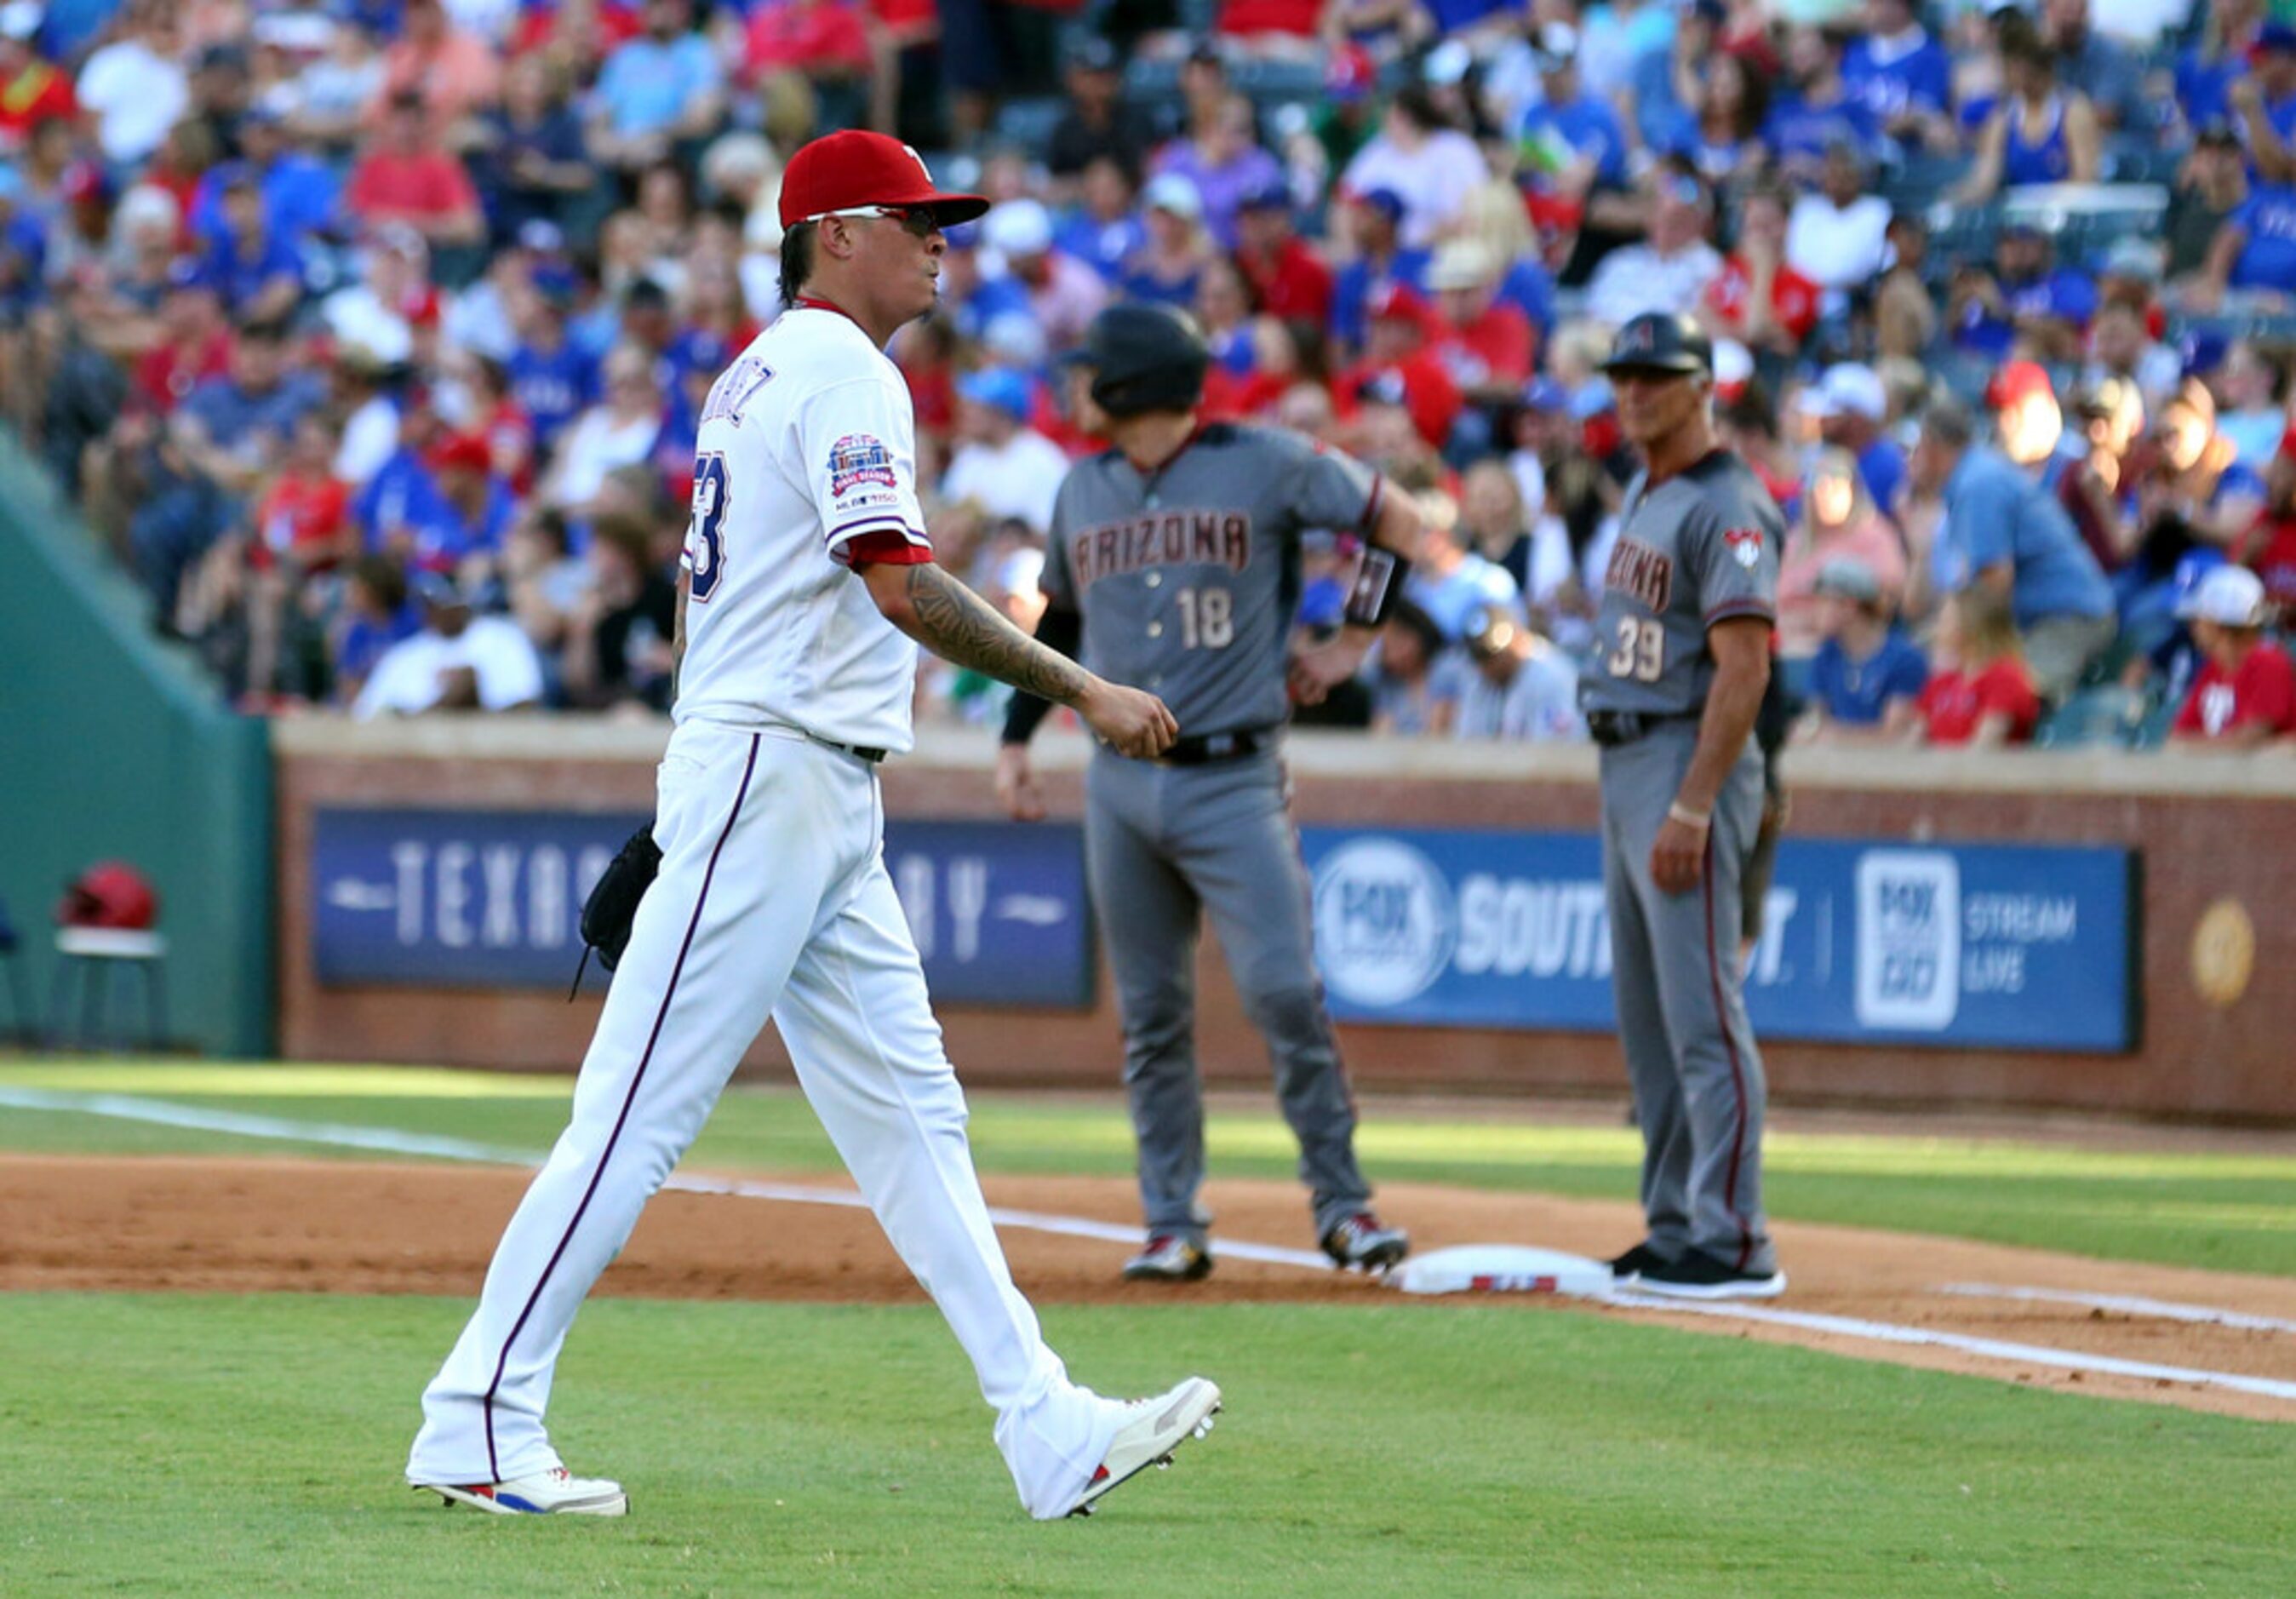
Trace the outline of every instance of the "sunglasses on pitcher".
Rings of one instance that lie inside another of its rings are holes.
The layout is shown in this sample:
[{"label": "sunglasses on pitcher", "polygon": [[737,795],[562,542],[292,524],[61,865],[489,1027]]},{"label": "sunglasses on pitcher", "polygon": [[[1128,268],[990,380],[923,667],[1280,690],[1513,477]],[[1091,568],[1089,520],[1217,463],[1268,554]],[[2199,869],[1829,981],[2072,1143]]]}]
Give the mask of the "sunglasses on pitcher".
[{"label": "sunglasses on pitcher", "polygon": [[897,221],[907,234],[921,240],[929,238],[941,228],[936,212],[927,208],[880,205],[869,205],[826,211],[804,219],[809,222],[816,222],[830,217],[884,218]]}]

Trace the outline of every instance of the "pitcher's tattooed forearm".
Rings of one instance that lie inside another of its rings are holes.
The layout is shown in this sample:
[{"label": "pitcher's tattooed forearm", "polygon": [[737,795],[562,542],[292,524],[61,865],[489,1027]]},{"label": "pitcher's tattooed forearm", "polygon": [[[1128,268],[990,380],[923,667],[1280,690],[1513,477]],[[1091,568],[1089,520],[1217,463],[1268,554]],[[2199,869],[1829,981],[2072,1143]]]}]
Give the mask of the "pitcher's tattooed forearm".
[{"label": "pitcher's tattooed forearm", "polygon": [[1090,681],[1081,667],[1026,635],[962,583],[932,562],[907,567],[907,595],[913,608],[915,637],[947,660],[986,673],[1021,691],[1062,704],[1074,704]]}]

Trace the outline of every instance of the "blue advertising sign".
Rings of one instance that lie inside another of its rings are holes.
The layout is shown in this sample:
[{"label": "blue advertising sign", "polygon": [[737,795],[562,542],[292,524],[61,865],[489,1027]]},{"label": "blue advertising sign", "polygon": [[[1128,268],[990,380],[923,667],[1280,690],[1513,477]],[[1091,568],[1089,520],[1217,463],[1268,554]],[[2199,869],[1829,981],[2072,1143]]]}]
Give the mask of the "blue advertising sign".
[{"label": "blue advertising sign", "polygon": [[[579,908],[624,839],[649,820],[646,815],[322,808],[316,816],[310,875],[315,965],[321,983],[502,988],[563,988],[579,959]],[[914,934],[935,1000],[948,1004],[1073,1010],[1091,1006],[1096,964],[1086,899],[1081,829],[1071,824],[1021,827],[986,823],[890,821],[884,857]],[[588,986],[603,988],[605,980],[593,962]]]},{"label": "blue advertising sign", "polygon": [[[2132,857],[2123,849],[1789,840],[1781,848],[1761,937],[1748,964],[1747,1002],[1758,1032],[1769,1037],[2116,1052],[2135,1047]],[[1591,834],[1415,831],[1374,832],[1309,827],[1301,833],[1315,886],[1316,943],[1333,1013],[1347,1021],[1570,1031],[1611,1029],[1611,950],[1598,840]]]}]

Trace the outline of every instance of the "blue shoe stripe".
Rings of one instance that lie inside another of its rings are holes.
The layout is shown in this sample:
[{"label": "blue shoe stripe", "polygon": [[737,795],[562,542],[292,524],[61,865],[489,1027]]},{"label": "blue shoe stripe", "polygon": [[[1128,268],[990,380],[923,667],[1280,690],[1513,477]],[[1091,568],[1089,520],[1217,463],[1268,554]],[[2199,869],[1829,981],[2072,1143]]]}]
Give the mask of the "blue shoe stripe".
[{"label": "blue shoe stripe", "polygon": [[518,1496],[497,1490],[494,1497],[496,1503],[516,1511],[532,1513],[546,1513],[542,1507]]}]

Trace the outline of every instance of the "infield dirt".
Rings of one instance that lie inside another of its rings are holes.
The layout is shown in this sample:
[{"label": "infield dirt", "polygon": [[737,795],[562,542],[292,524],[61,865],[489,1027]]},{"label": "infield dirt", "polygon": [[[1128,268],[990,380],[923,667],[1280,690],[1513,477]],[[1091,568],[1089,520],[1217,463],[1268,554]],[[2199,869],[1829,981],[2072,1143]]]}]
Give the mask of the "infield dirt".
[{"label": "infield dirt", "polygon": [[[494,1242],[527,1183],[519,1170],[282,1159],[12,1157],[0,1160],[0,1289],[476,1294]],[[2230,1328],[2031,1300],[1967,1298],[1940,1292],[1945,1283],[1975,1283],[2149,1298],[2296,1322],[2296,1283],[2282,1279],[2095,1260],[1983,1243],[1808,1224],[1779,1223],[1777,1239],[1792,1283],[1784,1308],[2141,1361],[2296,1382],[2296,1331]],[[636,1297],[889,1303],[923,1300],[865,1211],[672,1191],[658,1195],[599,1292]],[[1010,1227],[1002,1234],[1019,1284],[1038,1303],[1327,1302],[1402,1308],[1405,1297],[1364,1279],[1226,1257],[1208,1282],[1177,1288],[1123,1284],[1115,1275],[1124,1245]],[[1382,1213],[1412,1228],[1419,1249],[1506,1241],[1607,1256],[1636,1236],[1636,1212],[1620,1204],[1399,1184],[1382,1187]],[[2190,1383],[2070,1372],[1938,1348],[1888,1345],[1806,1329],[1614,1308],[1609,1314],[2103,1397],[2136,1398],[2258,1419],[2296,1423],[2296,1402]],[[1290,1185],[1217,1180],[1207,1190],[1222,1236],[1309,1248],[1305,1206]],[[1128,1225],[1136,1214],[1130,1185],[1103,1178],[1003,1177],[984,1182],[992,1204]],[[1448,1300],[1408,1300],[1411,1313],[1442,1314]],[[1506,1296],[1529,1314],[1554,1304],[1538,1296]]]}]

